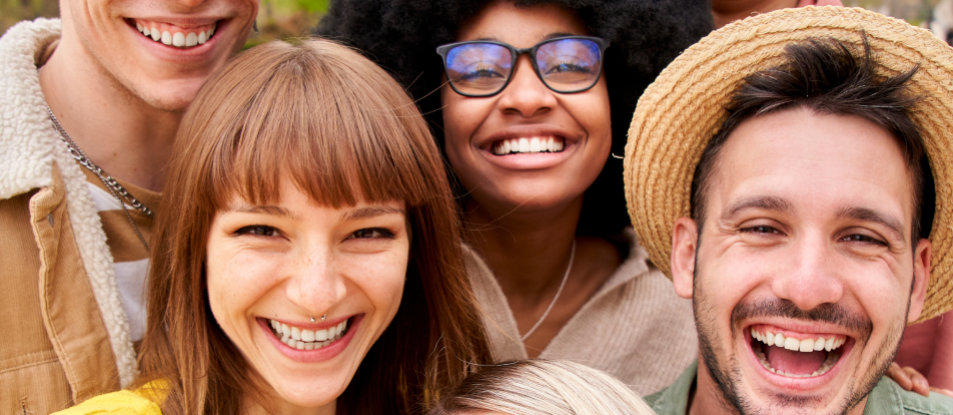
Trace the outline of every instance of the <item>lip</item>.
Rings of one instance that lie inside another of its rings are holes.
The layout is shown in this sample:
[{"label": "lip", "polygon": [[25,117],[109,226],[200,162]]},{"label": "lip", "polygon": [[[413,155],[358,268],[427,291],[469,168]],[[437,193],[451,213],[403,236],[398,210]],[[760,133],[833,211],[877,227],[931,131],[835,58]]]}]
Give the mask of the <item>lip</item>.
[{"label": "lip", "polygon": [[[178,63],[196,63],[211,59],[218,54],[220,39],[226,37],[232,22],[231,18],[191,18],[185,19],[163,18],[144,18],[127,18],[123,19],[132,36],[136,37],[136,42],[150,54],[161,60],[174,61]],[[148,38],[138,31],[136,27],[136,19],[158,22],[176,26],[185,29],[208,25],[216,24],[215,34],[204,43],[190,48],[179,48],[166,45]]]},{"label": "lip", "polygon": [[280,339],[275,336],[268,324],[268,319],[261,317],[255,318],[264,334],[280,353],[292,360],[304,363],[312,363],[328,361],[336,357],[345,351],[359,329],[365,315],[359,314],[330,321],[323,321],[319,323],[301,323],[276,320],[287,324],[312,330],[325,329],[334,326],[346,320],[350,320],[347,331],[343,337],[322,348],[314,350],[299,350],[282,343]]},{"label": "lip", "polygon": [[[554,126],[546,125],[521,125],[504,129],[474,143],[479,152],[489,163],[508,170],[540,170],[556,166],[566,161],[577,151],[585,138],[584,134],[570,132]],[[558,152],[520,153],[501,155],[493,154],[493,146],[504,140],[519,138],[532,138],[534,137],[552,137],[563,142],[563,150]]]},{"label": "lip", "polygon": [[[838,327],[823,324],[802,324],[795,322],[774,323],[760,322],[755,324],[747,324],[742,331],[749,364],[760,377],[764,380],[766,384],[785,391],[810,392],[819,390],[833,383],[841,372],[846,361],[852,358],[853,347],[856,342],[855,336],[845,333]],[[798,378],[794,378],[773,373],[762,365],[752,346],[753,340],[751,333],[751,328],[760,326],[769,327],[777,332],[786,333],[796,333],[804,335],[799,337],[826,336],[833,335],[846,336],[847,340],[840,348],[841,356],[834,365],[827,372],[817,376]]]}]

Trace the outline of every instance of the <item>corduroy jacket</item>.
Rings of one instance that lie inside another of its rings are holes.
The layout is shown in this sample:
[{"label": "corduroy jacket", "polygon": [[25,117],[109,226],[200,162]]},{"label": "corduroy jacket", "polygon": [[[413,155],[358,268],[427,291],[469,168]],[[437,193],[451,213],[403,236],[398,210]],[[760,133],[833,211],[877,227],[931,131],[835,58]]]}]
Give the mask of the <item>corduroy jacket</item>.
[{"label": "corduroy jacket", "polygon": [[71,158],[49,119],[39,81],[38,68],[47,56],[50,45],[59,39],[60,22],[54,18],[18,23],[0,38],[0,236],[0,368],[0,414],[45,414],[68,407],[90,397],[117,389],[129,383],[135,375],[135,355],[125,314],[120,302],[109,249],[81,167]]}]

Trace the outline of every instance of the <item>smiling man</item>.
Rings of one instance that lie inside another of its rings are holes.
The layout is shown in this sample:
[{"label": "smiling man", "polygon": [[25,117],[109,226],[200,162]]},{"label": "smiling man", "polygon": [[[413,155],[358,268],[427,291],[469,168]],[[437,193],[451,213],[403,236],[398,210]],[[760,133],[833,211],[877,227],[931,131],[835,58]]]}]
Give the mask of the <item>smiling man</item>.
[{"label": "smiling man", "polygon": [[773,12],[724,27],[687,50],[663,72],[640,100],[632,123],[626,155],[626,194],[635,230],[656,264],[668,264],[677,294],[693,300],[701,357],[672,386],[648,398],[659,414],[810,414],[953,413],[953,399],[935,393],[927,398],[904,390],[884,375],[897,350],[906,324],[926,319],[953,308],[953,260],[950,256],[953,214],[944,208],[953,196],[953,83],[953,51],[927,32],[891,18],[859,9],[821,7]]},{"label": "smiling man", "polygon": [[0,331],[7,333],[0,341],[0,413],[48,413],[127,384],[136,373],[134,344],[141,338],[145,323],[144,282],[148,259],[148,241],[165,174],[165,165],[182,112],[208,76],[243,46],[257,13],[258,0],[157,1],[65,0],[60,2],[61,18],[19,23],[0,38],[0,231],[3,235],[0,251],[0,279],[5,287],[0,293]]}]

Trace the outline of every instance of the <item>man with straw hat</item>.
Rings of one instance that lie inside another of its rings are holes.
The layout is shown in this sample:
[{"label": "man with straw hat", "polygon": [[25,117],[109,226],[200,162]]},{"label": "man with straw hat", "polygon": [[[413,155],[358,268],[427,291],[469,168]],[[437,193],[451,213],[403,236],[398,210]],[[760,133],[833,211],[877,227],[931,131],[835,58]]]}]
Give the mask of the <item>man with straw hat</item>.
[{"label": "man with straw hat", "polygon": [[658,413],[888,413],[953,414],[953,399],[934,393],[927,398],[904,390],[883,375],[893,359],[906,324],[924,320],[953,308],[952,256],[953,226],[953,50],[927,32],[895,19],[859,9],[836,7],[810,7],[772,12],[731,24],[701,40],[669,65],[641,97],[632,122],[625,157],[626,195],[634,228],[653,261],[672,278],[677,294],[692,299],[700,344],[700,363],[689,368],[672,386],[648,398]]}]

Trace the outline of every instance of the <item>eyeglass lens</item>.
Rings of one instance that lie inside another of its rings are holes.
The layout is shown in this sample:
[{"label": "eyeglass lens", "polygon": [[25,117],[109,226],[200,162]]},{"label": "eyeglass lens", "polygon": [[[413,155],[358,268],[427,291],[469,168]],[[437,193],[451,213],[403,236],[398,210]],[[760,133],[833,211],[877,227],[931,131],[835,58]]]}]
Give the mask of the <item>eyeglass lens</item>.
[{"label": "eyeglass lens", "polygon": [[[484,42],[469,42],[452,47],[446,54],[446,65],[448,79],[459,93],[466,95],[484,96],[496,94],[504,88],[512,74],[515,61],[514,50],[498,43]],[[601,68],[601,49],[597,43],[589,39],[573,38],[549,40],[537,45],[533,59],[537,73],[546,86],[555,91],[565,93],[582,91],[591,87],[598,79]]]}]

